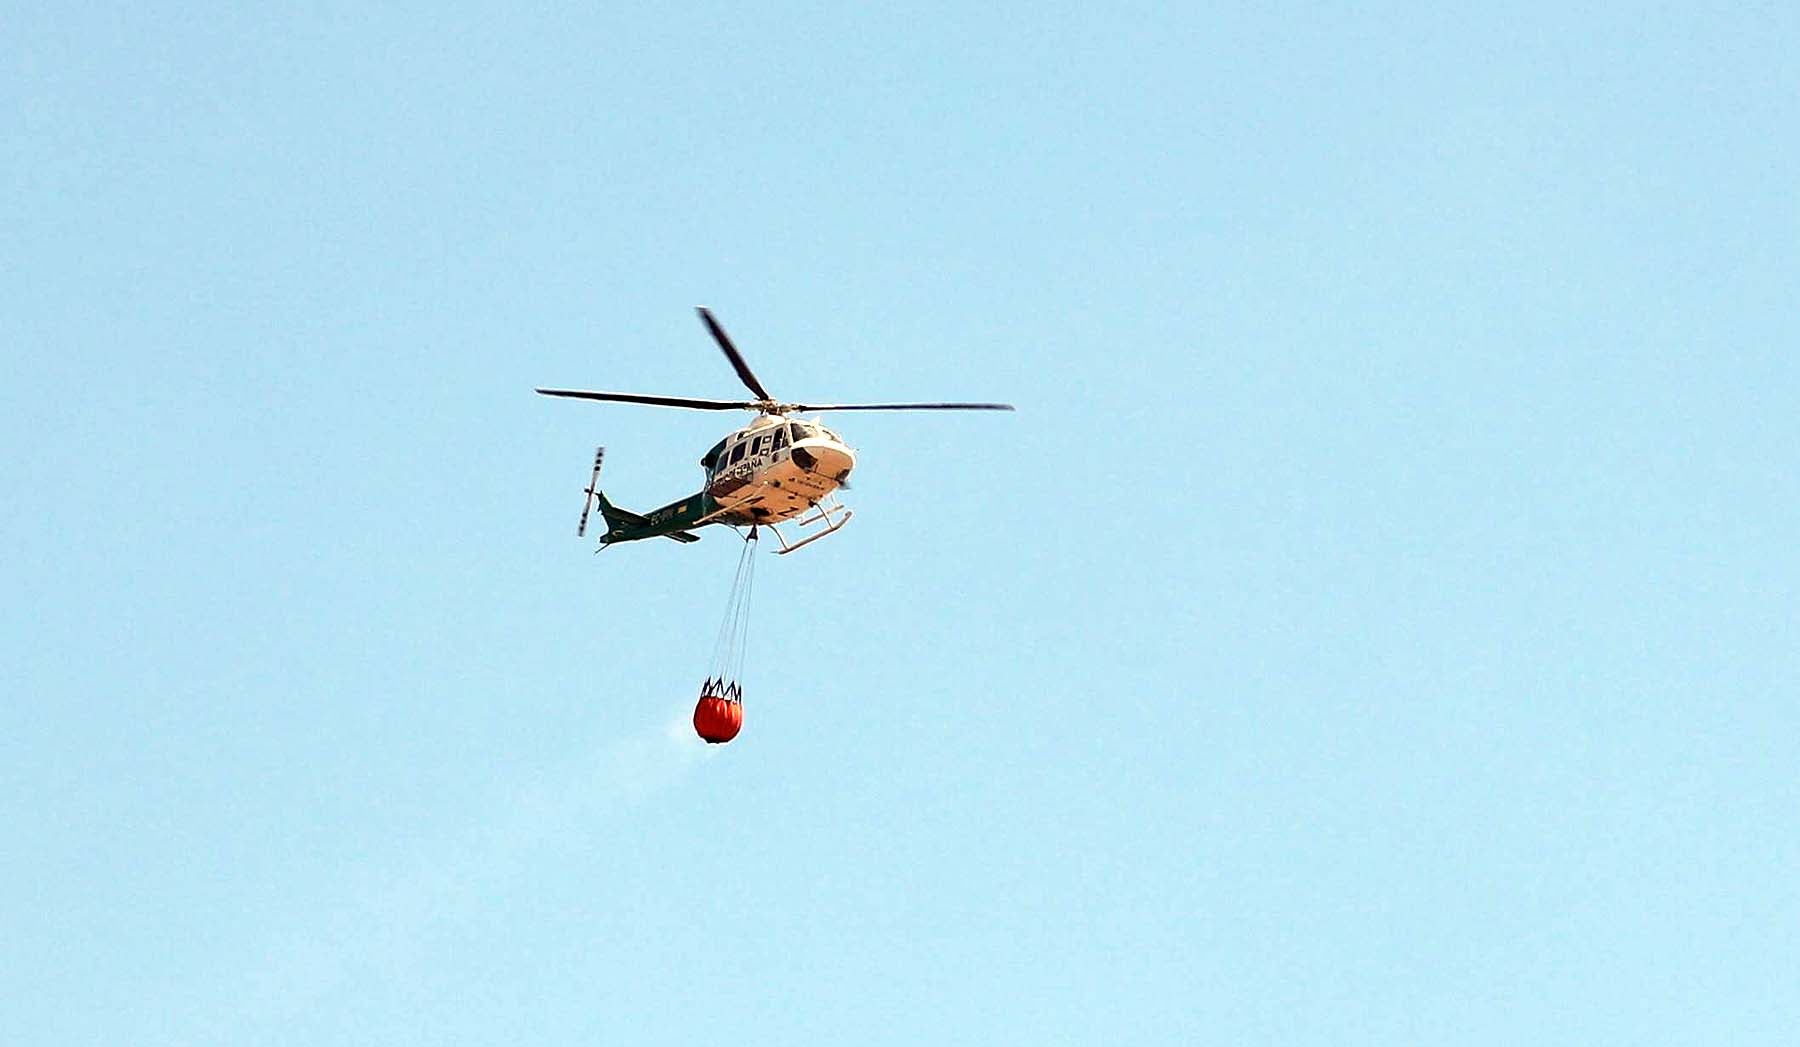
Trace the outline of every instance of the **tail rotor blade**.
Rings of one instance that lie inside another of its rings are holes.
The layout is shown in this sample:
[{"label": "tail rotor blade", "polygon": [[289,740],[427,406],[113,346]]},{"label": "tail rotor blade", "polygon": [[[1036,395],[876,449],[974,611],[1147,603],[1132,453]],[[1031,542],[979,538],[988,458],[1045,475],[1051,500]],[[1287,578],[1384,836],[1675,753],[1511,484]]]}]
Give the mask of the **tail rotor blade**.
[{"label": "tail rotor blade", "polygon": [[597,447],[590,483],[585,493],[584,504],[577,533],[578,537],[585,537],[585,528],[588,521],[591,509],[595,503],[597,491],[597,479],[601,469],[604,453],[604,446]]}]

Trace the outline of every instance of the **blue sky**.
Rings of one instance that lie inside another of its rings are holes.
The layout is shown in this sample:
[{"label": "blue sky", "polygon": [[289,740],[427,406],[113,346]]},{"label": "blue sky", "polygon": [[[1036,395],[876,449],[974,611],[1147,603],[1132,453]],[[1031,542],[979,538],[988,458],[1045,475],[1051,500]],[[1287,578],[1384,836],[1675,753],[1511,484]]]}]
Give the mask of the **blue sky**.
[{"label": "blue sky", "polygon": [[[1797,1025],[1796,565],[1797,22],[1790,8],[1231,8],[697,7],[663,13],[448,5],[294,12],[129,5],[14,9],[0,38],[0,332],[5,628],[0,630],[0,1038],[10,1043],[868,1042],[1779,1043]],[[788,399],[1008,399],[1017,415],[844,415],[831,420],[861,452],[848,529],[799,555],[760,563],[744,735],[722,751],[701,748],[686,727],[738,553],[730,533],[593,554],[572,535],[592,447],[606,444],[608,494],[641,509],[690,493],[724,417],[535,398],[538,384],[734,397],[739,387],[691,313],[712,305],[767,385]]]}]

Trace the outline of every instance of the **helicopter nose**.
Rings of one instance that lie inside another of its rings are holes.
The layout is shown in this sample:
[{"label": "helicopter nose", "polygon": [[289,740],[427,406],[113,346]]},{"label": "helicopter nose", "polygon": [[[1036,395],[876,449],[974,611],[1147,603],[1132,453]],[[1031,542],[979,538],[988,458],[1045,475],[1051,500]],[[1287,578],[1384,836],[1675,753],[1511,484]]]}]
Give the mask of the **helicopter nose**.
[{"label": "helicopter nose", "polygon": [[830,444],[811,444],[794,449],[793,458],[803,468],[810,472],[841,481],[848,476],[855,464],[854,454],[846,446]]},{"label": "helicopter nose", "polygon": [[841,480],[849,475],[855,464],[853,455],[848,448],[837,446],[827,446],[818,449],[817,456],[819,460],[818,471],[828,476],[832,476]]}]

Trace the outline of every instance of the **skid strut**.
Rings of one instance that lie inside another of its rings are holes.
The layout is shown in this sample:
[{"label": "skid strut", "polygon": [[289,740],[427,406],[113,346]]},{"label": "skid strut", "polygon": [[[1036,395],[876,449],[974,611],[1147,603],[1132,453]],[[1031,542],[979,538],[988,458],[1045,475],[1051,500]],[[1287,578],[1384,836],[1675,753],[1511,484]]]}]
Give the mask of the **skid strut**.
[{"label": "skid strut", "polygon": [[827,523],[824,529],[790,545],[777,527],[769,524],[769,529],[774,532],[782,548],[776,551],[778,555],[785,555],[804,547],[842,528],[852,518],[853,512],[840,503],[832,502],[831,504],[819,503],[814,514],[797,521],[797,526],[803,527],[822,522]]}]

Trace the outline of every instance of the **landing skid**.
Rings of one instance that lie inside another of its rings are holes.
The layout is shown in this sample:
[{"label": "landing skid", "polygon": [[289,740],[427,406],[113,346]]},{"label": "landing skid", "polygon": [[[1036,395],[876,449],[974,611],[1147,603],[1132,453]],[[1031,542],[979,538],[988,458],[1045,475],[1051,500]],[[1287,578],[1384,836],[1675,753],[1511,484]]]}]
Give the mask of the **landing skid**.
[{"label": "landing skid", "polygon": [[834,501],[829,504],[819,503],[814,514],[796,522],[796,526],[805,527],[823,521],[826,525],[824,529],[790,545],[776,526],[772,524],[765,524],[776,536],[783,548],[776,551],[778,555],[784,555],[798,550],[820,539],[841,529],[851,518],[853,513],[841,504]]}]

